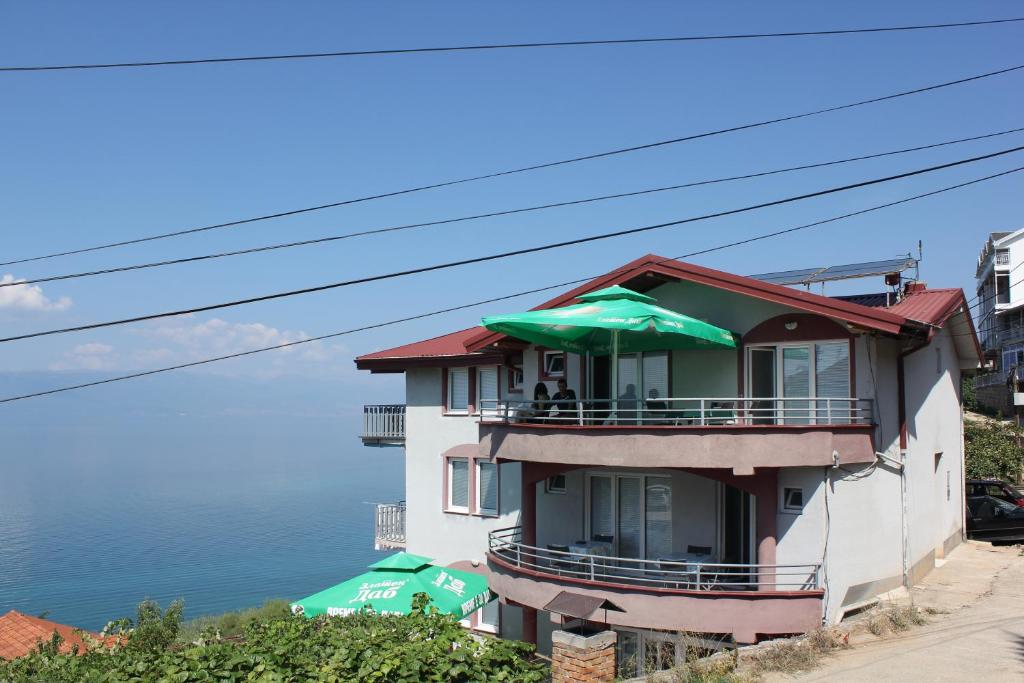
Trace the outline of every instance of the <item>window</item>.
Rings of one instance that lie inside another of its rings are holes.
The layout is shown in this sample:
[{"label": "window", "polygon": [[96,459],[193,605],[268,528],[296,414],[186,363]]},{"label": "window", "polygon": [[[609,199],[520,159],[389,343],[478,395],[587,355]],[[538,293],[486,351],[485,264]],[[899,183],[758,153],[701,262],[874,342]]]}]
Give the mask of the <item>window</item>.
[{"label": "window", "polygon": [[1001,304],[1010,303],[1010,290],[1011,286],[1009,274],[996,275],[996,303]]},{"label": "window", "polygon": [[787,512],[801,512],[804,507],[804,501],[802,488],[790,487],[783,488],[783,510]]},{"label": "window", "polygon": [[469,368],[448,368],[448,375],[447,402],[447,412],[454,413],[464,413],[468,412],[469,400]]},{"label": "window", "polygon": [[447,500],[448,510],[462,512],[469,512],[469,461],[465,458],[449,458],[447,466],[448,484]]},{"label": "window", "polygon": [[488,515],[498,515],[498,464],[491,462],[482,461],[477,463],[477,510],[479,514]]},{"label": "window", "polygon": [[566,494],[566,474],[559,474],[547,478],[545,482],[545,492],[552,494]]},{"label": "window", "polygon": [[508,390],[511,392],[522,392],[523,390],[524,378],[523,367],[521,363],[518,363],[508,368]]},{"label": "window", "polygon": [[462,619],[459,623],[465,628],[487,633],[498,634],[500,627],[500,606],[499,601],[495,599],[488,603],[483,607]]},{"label": "window", "polygon": [[561,378],[565,376],[566,357],[564,352],[560,351],[544,350],[541,354],[540,381]]},{"label": "window", "polygon": [[481,413],[486,412],[495,413],[498,408],[499,391],[498,384],[498,368],[480,368],[477,372],[477,402],[478,409]]},{"label": "window", "polygon": [[753,402],[755,423],[805,424],[822,423],[827,424],[848,423],[851,418],[851,403],[845,400],[840,401],[827,399],[849,399],[851,395],[851,362],[849,340],[748,347],[747,380],[747,395],[762,400]]}]

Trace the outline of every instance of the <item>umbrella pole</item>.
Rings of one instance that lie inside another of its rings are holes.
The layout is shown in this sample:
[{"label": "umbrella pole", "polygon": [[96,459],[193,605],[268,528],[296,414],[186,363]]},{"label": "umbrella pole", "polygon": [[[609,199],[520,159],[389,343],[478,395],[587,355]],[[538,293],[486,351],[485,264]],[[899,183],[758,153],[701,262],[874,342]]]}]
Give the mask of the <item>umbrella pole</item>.
[{"label": "umbrella pole", "polygon": [[612,330],[612,337],[611,372],[611,413],[616,422],[618,419],[617,413],[618,381],[618,336],[619,334],[617,330]]}]

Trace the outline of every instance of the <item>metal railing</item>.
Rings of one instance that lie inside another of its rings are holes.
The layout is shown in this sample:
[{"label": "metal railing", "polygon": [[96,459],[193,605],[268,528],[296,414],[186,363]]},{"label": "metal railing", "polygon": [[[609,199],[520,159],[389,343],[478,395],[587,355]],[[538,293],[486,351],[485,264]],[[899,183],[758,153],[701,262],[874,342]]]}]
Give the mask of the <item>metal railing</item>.
[{"label": "metal railing", "polygon": [[363,425],[361,437],[364,440],[389,441],[401,441],[405,439],[405,424],[406,406],[401,404],[388,404],[384,405],[363,405]]},{"label": "metal railing", "polygon": [[579,400],[519,401],[481,400],[480,422],[491,423],[554,424],[588,426],[598,425],[681,426],[716,426],[729,425],[752,426],[779,425],[870,425],[874,423],[873,403],[871,399],[849,398],[656,398],[643,401],[633,398]]},{"label": "metal railing", "polygon": [[820,588],[821,563],[791,564],[738,564],[684,561],[680,560],[627,558],[575,553],[526,545],[521,542],[521,527],[510,527],[489,533],[489,549],[492,555],[518,568],[541,573],[557,578],[574,578],[593,582],[661,589],[668,588],[705,591],[788,591],[816,590]]},{"label": "metal railing", "polygon": [[397,503],[381,503],[376,505],[375,534],[375,550],[404,548],[406,544],[406,504],[403,500]]}]

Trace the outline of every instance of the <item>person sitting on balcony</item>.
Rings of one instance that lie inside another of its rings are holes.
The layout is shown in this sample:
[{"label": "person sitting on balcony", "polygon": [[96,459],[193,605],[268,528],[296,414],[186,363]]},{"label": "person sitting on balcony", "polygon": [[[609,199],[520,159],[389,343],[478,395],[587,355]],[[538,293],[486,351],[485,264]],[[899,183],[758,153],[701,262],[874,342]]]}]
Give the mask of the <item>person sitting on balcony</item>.
[{"label": "person sitting on balcony", "polygon": [[636,392],[636,388],[634,384],[627,384],[625,391],[622,395],[618,396],[617,403],[617,408],[618,414],[616,422],[623,424],[636,424],[639,416],[638,414],[639,402]]},{"label": "person sitting on balcony", "polygon": [[576,409],[576,404],[577,398],[575,392],[567,387],[567,382],[564,378],[560,378],[557,383],[558,390],[551,400],[552,400],[559,417],[567,420]]},{"label": "person sitting on balcony", "polygon": [[661,423],[665,422],[667,416],[668,406],[665,401],[659,400],[660,394],[656,388],[651,388],[648,393],[648,398],[646,401],[646,410],[655,421]]},{"label": "person sitting on balcony", "polygon": [[549,413],[551,406],[551,401],[546,384],[542,382],[538,382],[535,386],[533,401],[530,406],[521,412],[522,417],[526,418],[526,421],[539,421]]}]

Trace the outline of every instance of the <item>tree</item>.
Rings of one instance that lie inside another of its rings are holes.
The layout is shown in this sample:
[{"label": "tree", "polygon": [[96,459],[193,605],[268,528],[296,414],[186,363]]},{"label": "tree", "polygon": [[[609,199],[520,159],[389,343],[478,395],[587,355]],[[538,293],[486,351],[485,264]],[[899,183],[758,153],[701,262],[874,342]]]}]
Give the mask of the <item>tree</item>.
[{"label": "tree", "polygon": [[1005,422],[995,422],[975,423],[965,423],[965,441],[966,477],[971,478],[993,478],[1017,481],[1020,476],[1024,461],[1024,449],[1021,445],[1021,439],[1024,433],[1018,426]]}]

